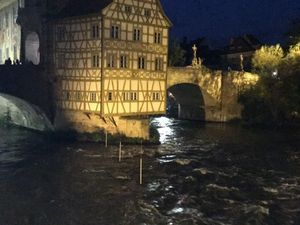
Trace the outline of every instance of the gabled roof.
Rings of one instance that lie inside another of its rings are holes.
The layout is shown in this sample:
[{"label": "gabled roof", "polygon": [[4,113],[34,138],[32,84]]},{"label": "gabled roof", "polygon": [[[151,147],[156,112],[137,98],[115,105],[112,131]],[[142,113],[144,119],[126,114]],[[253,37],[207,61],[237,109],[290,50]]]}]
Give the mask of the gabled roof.
[{"label": "gabled roof", "polygon": [[56,18],[60,18],[73,17],[86,15],[100,13],[102,9],[103,9],[113,2],[113,0],[70,0],[68,4],[60,11],[56,17]]}]

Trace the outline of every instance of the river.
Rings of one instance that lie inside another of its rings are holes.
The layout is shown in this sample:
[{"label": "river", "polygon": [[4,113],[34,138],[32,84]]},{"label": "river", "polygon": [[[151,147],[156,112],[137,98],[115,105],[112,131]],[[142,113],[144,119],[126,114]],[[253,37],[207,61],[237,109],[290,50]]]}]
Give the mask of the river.
[{"label": "river", "polygon": [[46,137],[23,130],[0,128],[0,225],[194,225],[220,225],[226,224],[247,225],[264,224],[271,225],[300,224],[300,132],[293,130],[251,130],[232,125],[202,123],[190,121],[181,121],[163,117],[154,119],[153,123],[161,134],[161,146],[143,146],[143,184],[139,185],[140,146],[123,146],[123,160],[118,162],[118,146],[109,145],[107,149],[103,144],[52,142]]}]

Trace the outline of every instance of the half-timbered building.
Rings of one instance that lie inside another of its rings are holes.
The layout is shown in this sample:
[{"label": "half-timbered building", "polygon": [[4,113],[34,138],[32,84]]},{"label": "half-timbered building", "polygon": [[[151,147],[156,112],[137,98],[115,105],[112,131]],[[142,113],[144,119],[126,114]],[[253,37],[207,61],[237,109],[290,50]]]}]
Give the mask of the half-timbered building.
[{"label": "half-timbered building", "polygon": [[97,114],[103,117],[146,115],[164,114],[166,109],[166,77],[168,50],[168,31],[171,24],[164,13],[159,0],[77,0],[71,2],[58,16],[53,23],[53,47],[52,51],[53,65],[53,72],[57,81],[57,102],[61,112],[70,111]]}]

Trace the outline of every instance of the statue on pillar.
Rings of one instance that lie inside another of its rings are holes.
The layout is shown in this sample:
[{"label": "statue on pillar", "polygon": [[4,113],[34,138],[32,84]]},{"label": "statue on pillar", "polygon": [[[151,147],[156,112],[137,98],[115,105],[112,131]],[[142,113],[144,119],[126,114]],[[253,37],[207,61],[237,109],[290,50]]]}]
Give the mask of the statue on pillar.
[{"label": "statue on pillar", "polygon": [[197,48],[195,44],[194,44],[192,48],[193,52],[193,54],[192,67],[197,68],[201,68],[202,64],[202,61],[200,57],[197,58]]},{"label": "statue on pillar", "polygon": [[244,71],[244,59],[243,54],[240,54],[240,65],[241,71]]},{"label": "statue on pillar", "polygon": [[193,56],[192,65],[193,67],[197,67],[198,65],[197,52],[197,48],[195,44],[194,44],[192,48],[193,52]]}]

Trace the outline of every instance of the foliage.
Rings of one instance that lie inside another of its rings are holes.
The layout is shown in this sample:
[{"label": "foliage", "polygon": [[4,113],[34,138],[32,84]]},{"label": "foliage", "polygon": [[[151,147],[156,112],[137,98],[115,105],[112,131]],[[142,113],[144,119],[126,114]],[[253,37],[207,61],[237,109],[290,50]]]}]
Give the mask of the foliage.
[{"label": "foliage", "polygon": [[[299,43],[290,47],[288,52],[284,55],[283,51],[279,45],[269,47],[265,46],[256,52],[253,61],[256,71],[260,75],[260,79],[257,84],[249,89],[245,90],[240,94],[239,99],[240,103],[242,103],[244,107],[242,115],[245,122],[252,124],[271,124],[276,125],[285,123],[296,119],[300,119],[300,43]],[[277,73],[273,73],[276,69]]]},{"label": "foliage", "polygon": [[269,73],[275,71],[281,62],[283,58],[284,54],[283,49],[279,46],[281,45],[276,45],[274,46],[262,46],[261,49],[257,50],[254,55],[252,59],[253,68],[258,71],[262,74]]},{"label": "foliage", "polygon": [[169,45],[169,66],[184,66],[185,64],[186,59],[185,54],[186,56],[186,51],[182,48],[178,40],[176,39],[171,39]]}]

